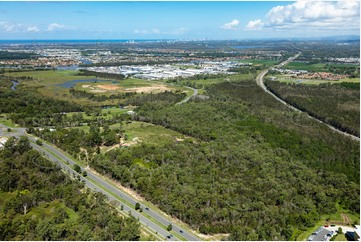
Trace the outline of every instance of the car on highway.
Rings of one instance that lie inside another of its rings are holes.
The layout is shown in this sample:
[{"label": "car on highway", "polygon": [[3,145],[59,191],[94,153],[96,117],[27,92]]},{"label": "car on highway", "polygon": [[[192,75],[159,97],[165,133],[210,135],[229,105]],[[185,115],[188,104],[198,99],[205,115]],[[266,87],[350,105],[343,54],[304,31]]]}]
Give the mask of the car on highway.
[{"label": "car on highway", "polygon": [[181,233],[183,233],[183,230],[178,231]]}]

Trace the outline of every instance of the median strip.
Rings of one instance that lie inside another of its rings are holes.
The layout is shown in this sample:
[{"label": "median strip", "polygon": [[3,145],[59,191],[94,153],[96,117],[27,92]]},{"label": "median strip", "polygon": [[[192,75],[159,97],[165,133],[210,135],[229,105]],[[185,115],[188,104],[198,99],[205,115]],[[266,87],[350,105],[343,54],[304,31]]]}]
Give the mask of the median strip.
[{"label": "median strip", "polygon": [[[120,196],[116,194],[87,176],[83,178],[87,180],[105,191],[109,194],[114,197],[118,200],[131,208],[134,206],[130,203]],[[74,172],[73,168],[69,167],[67,161],[60,157],[52,151],[45,147],[41,147],[40,149],[42,149],[54,156],[54,157],[58,159],[59,162],[61,162],[71,170]],[[145,213],[142,214],[142,215],[159,226],[165,230],[167,230],[167,227],[152,217]],[[170,234],[172,234],[182,241],[186,241],[187,240],[173,231],[169,231]],[[65,155],[68,159],[77,164],[82,166],[83,165],[77,162]],[[116,189],[119,189],[115,187],[114,186],[114,185],[110,184],[110,185]],[[32,141],[31,142],[35,144],[35,143],[36,142]],[[47,145],[51,146],[48,144],[47,144]],[[82,169],[84,169],[83,166]]]}]

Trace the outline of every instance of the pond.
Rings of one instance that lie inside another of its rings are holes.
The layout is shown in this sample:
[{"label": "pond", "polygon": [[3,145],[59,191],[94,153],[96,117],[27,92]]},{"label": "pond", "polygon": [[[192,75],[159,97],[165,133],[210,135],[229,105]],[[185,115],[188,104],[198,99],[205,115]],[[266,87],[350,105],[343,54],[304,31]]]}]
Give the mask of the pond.
[{"label": "pond", "polygon": [[72,65],[68,66],[59,66],[55,68],[58,70],[78,70],[79,68],[79,66],[77,65]]},{"label": "pond", "polygon": [[88,79],[74,80],[61,83],[55,84],[55,86],[67,88],[71,88],[75,86],[78,83],[86,82],[89,83],[101,83],[108,82],[106,83],[112,82],[110,83],[115,84],[119,83],[119,81],[107,80],[101,80],[94,78],[90,79]]},{"label": "pond", "polygon": [[107,80],[101,80],[93,78],[93,79],[74,80],[58,84],[55,84],[55,86],[58,86],[66,88],[70,88],[74,87],[77,83],[93,83],[110,82]]}]

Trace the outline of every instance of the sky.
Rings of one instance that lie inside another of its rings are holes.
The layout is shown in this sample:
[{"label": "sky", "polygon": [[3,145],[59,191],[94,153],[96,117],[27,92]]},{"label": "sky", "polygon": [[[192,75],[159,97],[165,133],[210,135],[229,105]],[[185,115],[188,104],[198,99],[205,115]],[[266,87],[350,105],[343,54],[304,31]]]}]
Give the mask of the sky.
[{"label": "sky", "polygon": [[351,0],[333,1],[303,1],[230,1],[194,2],[190,1],[178,2],[171,1],[145,2],[134,1],[126,2],[32,2],[0,2],[0,39],[26,39],[30,40],[43,39],[150,39],[206,40],[281,38],[310,37],[319,37],[341,35],[360,35],[360,2]]}]

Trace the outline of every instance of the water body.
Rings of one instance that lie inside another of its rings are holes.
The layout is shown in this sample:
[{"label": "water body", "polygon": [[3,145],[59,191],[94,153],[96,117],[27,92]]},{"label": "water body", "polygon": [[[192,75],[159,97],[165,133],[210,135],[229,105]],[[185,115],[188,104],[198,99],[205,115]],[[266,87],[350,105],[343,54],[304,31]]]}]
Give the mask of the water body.
[{"label": "water body", "polygon": [[77,65],[73,65],[69,66],[59,66],[55,68],[58,70],[78,70],[79,68],[79,66]]},{"label": "water body", "polygon": [[153,42],[174,41],[174,39],[114,39],[106,40],[108,39],[86,40],[38,40],[35,39],[31,40],[0,40],[0,45],[18,44],[19,45],[38,45],[59,44],[95,44],[114,43],[132,43]]},{"label": "water body", "polygon": [[110,82],[107,80],[103,80],[95,79],[96,78],[92,79],[74,80],[58,84],[55,84],[55,86],[58,86],[66,88],[70,88],[74,87],[77,83],[89,83],[93,82],[93,83]]},{"label": "water body", "polygon": [[89,65],[87,64],[92,64],[92,62],[90,60],[84,59],[79,60],[83,63],[81,64],[84,64]]},{"label": "water body", "polygon": [[11,81],[12,83],[11,89],[15,91],[16,90],[16,86],[20,83],[17,81]]}]

